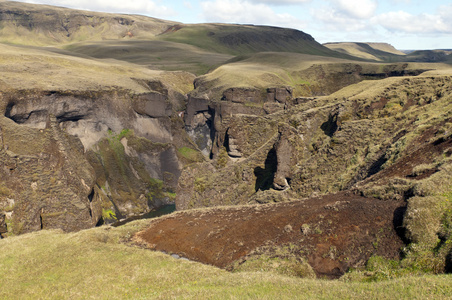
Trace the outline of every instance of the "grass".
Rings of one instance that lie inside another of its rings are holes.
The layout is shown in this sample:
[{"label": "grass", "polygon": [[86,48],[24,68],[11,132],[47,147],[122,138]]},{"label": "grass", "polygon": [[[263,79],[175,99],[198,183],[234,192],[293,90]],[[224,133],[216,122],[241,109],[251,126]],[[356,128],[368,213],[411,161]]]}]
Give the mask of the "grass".
[{"label": "grass", "polygon": [[147,67],[118,60],[104,60],[86,57],[78,57],[69,52],[56,52],[55,48],[45,48],[7,45],[0,43],[0,50],[2,54],[0,58],[0,75],[2,79],[0,86],[3,90],[10,89],[20,90],[24,88],[44,90],[64,90],[92,91],[117,89],[130,90],[137,93],[149,92],[149,89],[140,84],[137,80],[156,81],[161,80],[179,92],[186,93],[192,89],[193,75],[185,72],[166,72],[158,70],[151,70]]},{"label": "grass", "polygon": [[380,43],[357,43],[344,42],[340,43],[330,43],[323,45],[331,49],[343,53],[368,60],[381,61],[394,61],[403,60],[404,53],[397,50],[388,44]]},{"label": "grass", "polygon": [[394,280],[366,283],[360,282],[330,281],[298,278],[263,272],[242,272],[232,273],[209,266],[193,262],[177,260],[165,254],[136,247],[131,247],[121,243],[135,232],[145,227],[148,221],[144,220],[130,223],[119,228],[101,227],[75,233],[65,234],[58,231],[43,231],[0,240],[0,268],[2,272],[0,279],[0,299],[7,299],[202,299],[276,299],[361,299],[365,298],[380,299],[444,299],[452,296],[451,275],[434,276],[407,277]]},{"label": "grass", "polygon": [[234,25],[232,24],[195,24],[191,25],[183,25],[177,30],[173,30],[159,36],[159,39],[192,45],[212,52],[236,55],[244,55],[252,53],[273,51],[282,52],[292,52],[335,57],[347,57],[353,59],[353,57],[333,51],[321,45],[303,33],[292,29],[270,27],[266,26]]},{"label": "grass", "polygon": [[198,162],[202,161],[202,154],[200,154],[200,152],[191,148],[186,147],[182,147],[178,149],[177,148],[178,153],[183,157],[189,161],[192,162]]},{"label": "grass", "polygon": [[114,59],[148,67],[154,69],[173,71],[187,71],[199,75],[203,74],[216,66],[222,64],[233,57],[230,55],[211,52],[201,49],[195,46],[169,41],[152,39],[150,40],[120,40],[96,42],[85,42],[73,44],[64,47],[64,49],[69,51],[74,54],[90,56],[99,59]]}]

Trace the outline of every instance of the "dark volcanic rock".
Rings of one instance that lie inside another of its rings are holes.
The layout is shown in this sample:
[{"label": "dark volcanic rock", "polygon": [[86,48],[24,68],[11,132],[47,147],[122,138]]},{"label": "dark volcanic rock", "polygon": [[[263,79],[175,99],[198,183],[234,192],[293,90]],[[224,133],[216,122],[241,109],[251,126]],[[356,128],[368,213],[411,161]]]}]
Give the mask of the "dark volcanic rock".
[{"label": "dark volcanic rock", "polygon": [[176,144],[183,145],[183,127],[177,128],[171,118],[173,111],[167,96],[156,92],[134,95],[122,90],[96,91],[50,91],[24,90],[6,92],[1,95],[0,102],[3,114],[0,118],[0,171],[2,178],[0,185],[0,212],[5,211],[9,224],[7,232],[20,233],[51,228],[59,228],[70,231],[91,227],[114,219],[143,213],[171,201],[167,193],[175,189],[181,166],[173,139],[178,139]]}]

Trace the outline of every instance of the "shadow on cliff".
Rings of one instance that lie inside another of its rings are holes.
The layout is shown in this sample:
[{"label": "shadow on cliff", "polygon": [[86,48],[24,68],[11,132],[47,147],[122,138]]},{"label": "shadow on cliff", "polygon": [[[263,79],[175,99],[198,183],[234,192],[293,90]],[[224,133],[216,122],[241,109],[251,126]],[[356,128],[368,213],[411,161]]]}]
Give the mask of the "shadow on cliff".
[{"label": "shadow on cliff", "polygon": [[254,170],[254,175],[256,176],[255,191],[262,190],[269,190],[273,185],[274,176],[277,170],[277,158],[276,149],[272,148],[269,152],[266,159],[264,164],[265,166],[264,168],[260,167],[256,167]]}]

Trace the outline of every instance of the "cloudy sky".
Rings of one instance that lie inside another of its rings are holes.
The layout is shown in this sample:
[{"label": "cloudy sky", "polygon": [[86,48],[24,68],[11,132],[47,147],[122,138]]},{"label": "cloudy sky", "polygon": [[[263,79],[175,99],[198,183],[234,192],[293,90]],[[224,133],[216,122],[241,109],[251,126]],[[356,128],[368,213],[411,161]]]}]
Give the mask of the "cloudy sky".
[{"label": "cloudy sky", "polygon": [[452,2],[448,0],[205,0],[83,0],[21,0],[23,2],[47,4],[98,11],[139,14],[187,23],[195,23],[214,22],[267,25],[295,28],[310,34],[320,43],[343,41],[378,42],[387,42],[399,49],[452,49]]}]

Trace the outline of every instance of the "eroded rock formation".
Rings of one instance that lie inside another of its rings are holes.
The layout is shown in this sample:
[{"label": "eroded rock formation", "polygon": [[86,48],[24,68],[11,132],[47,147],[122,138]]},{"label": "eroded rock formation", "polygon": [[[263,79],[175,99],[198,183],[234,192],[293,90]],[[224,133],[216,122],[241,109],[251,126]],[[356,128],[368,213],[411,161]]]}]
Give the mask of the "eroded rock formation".
[{"label": "eroded rock formation", "polygon": [[43,229],[58,228],[68,231],[73,231],[143,213],[174,200],[174,193],[182,166],[177,149],[189,143],[181,121],[173,107],[183,98],[183,94],[171,99],[167,89],[146,93],[136,94],[124,90],[96,91],[51,91],[29,90],[4,92],[1,96],[2,114],[0,118],[2,179],[0,187],[0,210],[6,221],[1,224],[3,236],[7,232],[20,233]]}]

